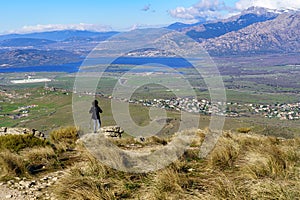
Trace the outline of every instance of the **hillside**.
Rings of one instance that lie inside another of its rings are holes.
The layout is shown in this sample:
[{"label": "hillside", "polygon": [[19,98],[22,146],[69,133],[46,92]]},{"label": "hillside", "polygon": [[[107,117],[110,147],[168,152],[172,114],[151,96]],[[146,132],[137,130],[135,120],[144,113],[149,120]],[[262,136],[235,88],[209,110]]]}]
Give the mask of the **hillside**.
[{"label": "hillside", "polygon": [[58,65],[66,63],[75,62],[79,62],[77,61],[81,60],[79,55],[74,54],[74,53],[63,50],[47,50],[27,49],[15,49],[17,50],[5,51],[0,52],[0,66],[3,67],[8,67],[31,66]]},{"label": "hillside", "polygon": [[40,46],[47,45],[55,43],[55,41],[44,39],[25,38],[24,38],[17,38],[13,39],[9,39],[1,41],[0,42],[0,46],[5,47],[11,47],[34,46]]},{"label": "hillside", "polygon": [[[0,192],[0,197],[5,194],[6,198],[15,199],[76,199],[80,200],[87,199],[199,199],[297,199],[300,195],[299,161],[300,157],[300,138],[286,139],[258,135],[252,132],[248,133],[234,132],[224,132],[212,152],[205,158],[199,158],[199,149],[205,137],[212,133],[208,130],[191,130],[181,133],[195,136],[191,144],[175,162],[157,171],[146,173],[137,173],[121,172],[99,162],[83,145],[82,140],[76,140],[76,129],[70,127],[56,130],[50,134],[49,143],[29,148],[21,149],[17,152],[11,152],[1,148],[0,153],[0,174],[1,182],[0,189],[6,188]],[[91,135],[96,140],[106,141],[126,151],[134,152],[138,155],[145,150],[153,152],[172,143],[173,138],[160,138],[153,136],[142,142],[129,137],[121,138],[105,138],[95,135]],[[0,142],[5,141],[7,136],[0,136]]]},{"label": "hillside", "polygon": [[84,38],[90,38],[105,37],[109,37],[113,35],[119,33],[117,32],[97,32],[89,31],[71,30],[63,30],[59,31],[50,31],[33,33],[21,34],[16,34],[0,35],[0,41],[3,40],[21,38],[43,39],[44,39],[56,41],[61,41],[66,40],[69,38],[79,37]]},{"label": "hillside", "polygon": [[279,15],[276,19],[269,21],[254,24],[235,32],[231,32],[217,38],[207,40],[202,43],[205,49],[207,49],[211,54],[216,56],[221,55],[236,55],[255,54],[278,53],[299,53],[300,41],[299,37],[298,37],[300,29],[300,13],[287,13]]},{"label": "hillside", "polygon": [[244,11],[242,14],[223,20],[217,22],[209,23],[202,24],[183,29],[182,31],[192,38],[200,42],[204,41],[207,39],[213,38],[217,38],[227,33],[228,33],[240,30],[254,24],[261,22],[269,21],[275,19],[278,15],[278,14],[270,12],[268,10],[261,8],[248,8],[250,9]]}]

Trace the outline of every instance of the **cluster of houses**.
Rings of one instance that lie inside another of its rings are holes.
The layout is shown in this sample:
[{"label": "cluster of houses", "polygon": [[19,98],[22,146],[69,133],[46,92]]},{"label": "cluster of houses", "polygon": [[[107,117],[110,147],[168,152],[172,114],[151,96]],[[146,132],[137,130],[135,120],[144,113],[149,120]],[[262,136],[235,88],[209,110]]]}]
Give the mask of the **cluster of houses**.
[{"label": "cluster of houses", "polygon": [[14,119],[19,119],[24,117],[28,117],[30,115],[27,113],[31,112],[28,110],[32,108],[38,107],[38,105],[33,104],[31,105],[23,106],[18,108],[16,111],[18,113],[10,115],[9,114],[9,118]]},{"label": "cluster of houses", "polygon": [[300,118],[300,102],[296,103],[283,104],[265,105],[256,105],[250,104],[249,106],[254,113],[257,114],[261,114],[269,118],[278,118],[282,120],[299,120]]},{"label": "cluster of houses", "polygon": [[218,102],[214,103],[204,99],[199,100],[195,98],[175,98],[173,99],[164,99],[142,100],[130,100],[129,103],[136,103],[141,104],[145,106],[152,107],[158,107],[158,108],[189,112],[192,113],[198,113],[206,115],[212,115],[210,114],[220,115],[228,117],[237,117],[255,115],[261,115],[268,118],[278,118],[282,120],[300,120],[300,103],[280,104],[269,105],[259,104],[246,104]]}]

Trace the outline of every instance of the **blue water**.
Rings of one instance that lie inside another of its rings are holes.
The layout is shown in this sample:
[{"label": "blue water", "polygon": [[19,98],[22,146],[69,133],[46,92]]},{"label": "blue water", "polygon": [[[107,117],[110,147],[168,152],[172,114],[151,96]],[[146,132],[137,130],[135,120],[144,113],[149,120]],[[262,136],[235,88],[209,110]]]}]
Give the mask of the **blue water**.
[{"label": "blue water", "polygon": [[[72,73],[77,72],[82,64],[87,65],[107,64],[106,61],[112,60],[108,58],[106,59],[92,59],[82,62],[71,63],[59,65],[43,66],[38,66],[16,67],[9,67],[1,68],[0,66],[0,73],[4,73],[25,72],[63,72]],[[111,64],[130,65],[145,65],[150,63],[152,64],[163,65],[168,66],[174,68],[185,68],[193,66],[186,60],[182,58],[175,57],[170,58],[162,57],[141,58],[141,57],[137,58],[127,57],[121,57],[114,60],[113,60]]]},{"label": "blue water", "polygon": [[70,73],[77,72],[81,64],[81,62],[77,62],[79,63],[70,63],[61,65],[45,66],[34,66],[18,67],[0,68],[0,73],[8,73],[27,72],[65,72]]}]

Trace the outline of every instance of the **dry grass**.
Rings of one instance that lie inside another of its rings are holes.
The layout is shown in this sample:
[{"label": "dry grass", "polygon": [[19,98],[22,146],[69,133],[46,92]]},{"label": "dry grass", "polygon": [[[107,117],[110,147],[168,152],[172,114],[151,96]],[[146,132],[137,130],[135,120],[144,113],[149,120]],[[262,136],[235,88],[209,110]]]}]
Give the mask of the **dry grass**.
[{"label": "dry grass", "polygon": [[59,159],[63,150],[58,150],[58,146],[70,147],[70,145],[75,145],[75,137],[77,133],[77,129],[75,128],[69,127],[67,128],[55,131],[51,134],[52,136],[52,143],[46,139],[37,138],[29,134],[27,135],[11,135],[1,136],[0,139],[1,148],[0,151],[0,173],[1,179],[9,179],[14,176],[25,177],[29,178],[38,173],[48,171],[52,171],[57,169],[61,169],[63,164]]},{"label": "dry grass", "polygon": [[221,138],[218,142],[217,146],[214,149],[210,154],[209,157],[209,165],[213,168],[217,167],[221,169],[225,169],[234,167],[234,163],[238,157],[240,153],[240,148],[238,144],[236,143],[231,139],[225,138]]},{"label": "dry grass", "polygon": [[23,159],[26,166],[26,168],[30,174],[34,174],[43,171],[49,170],[53,170],[59,168],[60,168],[60,163],[58,159],[58,155],[55,153],[54,149],[48,146],[49,147],[43,147],[33,148],[29,150],[25,150],[21,152],[20,153],[20,154]]},{"label": "dry grass", "polygon": [[50,133],[50,141],[56,146],[57,150],[61,151],[65,151],[69,149],[73,149],[77,140],[79,137],[80,132],[79,128],[73,126],[69,126],[67,127],[60,128],[56,130],[55,130]]},{"label": "dry grass", "polygon": [[18,155],[9,151],[10,150],[5,150],[0,153],[0,175],[1,179],[8,179],[16,176],[23,177],[27,175],[27,173],[25,165],[21,157]]},{"label": "dry grass", "polygon": [[[59,199],[151,199],[244,199],[299,199],[300,195],[300,138],[286,139],[252,134],[226,132],[221,136],[212,152],[204,159],[199,158],[199,150],[207,131],[194,130],[196,137],[192,140],[192,144],[178,160],[163,169],[155,172],[140,174],[121,172],[110,168],[101,163],[90,154],[80,143],[76,144],[75,150],[80,153],[81,162],[74,162],[68,174],[63,177],[55,187],[53,191]],[[56,159],[58,152],[49,146],[33,148],[29,151],[22,151],[18,154],[3,150],[0,155],[1,176],[18,176],[26,173],[26,159],[34,163],[39,163],[49,164]],[[112,141],[120,147],[132,144],[138,145],[142,148],[155,145],[161,148],[164,144],[164,140],[169,143],[172,141],[159,138],[152,138],[142,143],[131,138],[112,139]],[[55,145],[63,143],[57,139]],[[68,138],[65,143],[69,144]]]},{"label": "dry grass", "polygon": [[[91,186],[90,192],[94,195],[99,193],[112,196],[97,196],[97,198],[134,199],[246,199],[296,199],[299,197],[300,177],[300,152],[299,139],[284,139],[273,137],[237,133],[225,132],[218,142],[214,149],[206,159],[199,159],[199,147],[204,138],[205,133],[198,130],[194,130],[198,132],[193,140],[191,145],[180,158],[180,159],[169,166],[156,172],[140,175],[133,175],[129,173],[118,172],[100,164],[91,157],[87,159],[89,164],[76,175],[72,174],[72,178],[66,178],[70,181],[77,176],[81,180],[83,176],[92,182],[93,178],[97,177],[97,183],[88,183],[83,179],[84,184]],[[72,198],[79,199],[82,191],[78,191],[76,196],[74,192],[81,189],[76,185]],[[119,140],[120,146],[122,142],[128,143],[137,142],[131,139]],[[150,142],[149,140],[142,145],[163,144],[160,142]],[[72,182],[64,182],[62,185],[72,185]],[[69,188],[65,186],[65,189],[60,192],[65,193]],[[99,184],[97,190],[95,190],[95,185]],[[88,199],[93,199],[92,194]],[[82,186],[87,193],[86,187]],[[75,184],[79,181],[74,180]],[[106,185],[103,189],[103,184]]]}]

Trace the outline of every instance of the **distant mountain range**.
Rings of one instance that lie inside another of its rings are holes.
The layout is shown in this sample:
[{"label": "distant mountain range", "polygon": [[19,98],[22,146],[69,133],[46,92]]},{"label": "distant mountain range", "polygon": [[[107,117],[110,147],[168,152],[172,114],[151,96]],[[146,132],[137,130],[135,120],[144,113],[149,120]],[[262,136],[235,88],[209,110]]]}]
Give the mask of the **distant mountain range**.
[{"label": "distant mountain range", "polygon": [[202,43],[204,48],[208,50],[213,56],[236,55],[263,54],[282,53],[280,54],[291,53],[300,53],[300,13],[286,13],[280,15],[275,19],[253,24],[246,27],[237,31],[229,32],[219,37],[213,38],[207,40]]},{"label": "distant mountain range", "polygon": [[44,50],[28,49],[24,49],[22,50],[0,51],[0,67],[19,67],[28,66],[59,65],[66,63],[79,62],[81,59],[79,55],[63,50]]},{"label": "distant mountain range", "polygon": [[[283,55],[294,55],[293,63],[300,61],[300,12],[294,11],[280,11],[270,10],[262,8],[253,7],[244,11],[240,14],[223,20],[207,22],[199,22],[194,24],[174,23],[165,28],[181,32],[185,34],[201,44],[208,52],[211,56],[220,57],[248,56],[251,55],[260,56],[272,54]],[[97,45],[99,41],[103,41],[119,33],[120,32],[98,32],[71,30],[65,30],[63,31],[55,31],[36,33],[0,35],[0,66],[21,66],[59,64],[81,60]],[[140,31],[148,31],[146,28]]]},{"label": "distant mountain range", "polygon": [[44,39],[56,41],[61,41],[66,40],[72,38],[92,38],[96,40],[104,40],[112,36],[113,35],[119,33],[114,31],[108,32],[94,32],[90,31],[72,30],[63,30],[61,31],[56,31],[40,32],[36,33],[18,34],[14,34],[0,35],[0,41],[3,40],[21,38],[40,39]]}]

